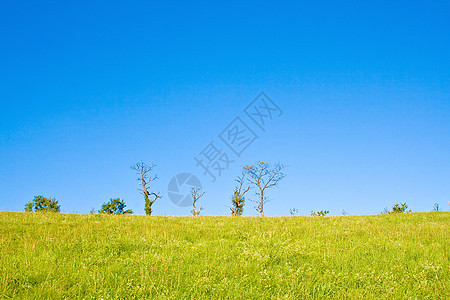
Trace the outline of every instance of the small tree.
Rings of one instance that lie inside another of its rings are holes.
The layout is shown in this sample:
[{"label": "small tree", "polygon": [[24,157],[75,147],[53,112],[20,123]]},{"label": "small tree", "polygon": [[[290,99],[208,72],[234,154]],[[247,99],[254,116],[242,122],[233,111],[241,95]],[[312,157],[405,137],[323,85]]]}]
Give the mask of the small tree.
[{"label": "small tree", "polygon": [[235,180],[238,184],[239,185],[235,187],[234,193],[232,197],[232,207],[230,207],[232,217],[233,216],[238,216],[242,215],[245,202],[245,198],[244,195],[249,191],[250,187],[249,185],[245,190],[242,189],[243,185],[245,176],[245,172],[242,172],[241,176],[237,176],[239,177]]},{"label": "small tree", "polygon": [[150,172],[154,169],[156,165],[152,164],[153,165],[148,165],[143,162],[139,162],[132,166],[131,165],[131,169],[135,170],[139,176],[138,181],[140,182],[141,188],[138,189],[144,197],[145,203],[145,207],[144,207],[146,215],[152,215],[152,206],[157,199],[162,197],[159,194],[149,191],[151,182],[157,179],[157,175],[153,176],[155,177],[150,176]]},{"label": "small tree", "polygon": [[295,216],[298,212],[299,210],[295,208],[293,208],[289,210],[289,213],[292,215],[290,216]]},{"label": "small tree", "polygon": [[39,196],[35,196],[33,200],[30,202],[26,203],[25,207],[25,211],[30,212],[34,211],[37,212],[60,212],[60,205],[58,205],[58,201],[54,198],[53,199],[44,197],[45,196],[40,195]]},{"label": "small tree", "polygon": [[103,204],[101,210],[99,210],[99,213],[110,214],[132,214],[132,210],[124,210],[126,206],[125,202],[119,198],[111,199],[113,198],[111,198],[108,203]]},{"label": "small tree", "polygon": [[191,195],[193,203],[193,210],[191,211],[194,217],[195,216],[199,216],[200,213],[203,208],[201,207],[198,209],[197,210],[196,203],[205,193],[206,192],[203,192],[201,187],[194,187],[192,188],[191,189]]},{"label": "small tree", "polygon": [[436,202],[433,206],[433,210],[434,212],[438,212],[440,210],[438,202],[437,204]]},{"label": "small tree", "polygon": [[260,200],[257,201],[258,205],[254,208],[261,214],[262,218],[264,215],[264,204],[268,201],[265,195],[266,189],[272,188],[278,185],[279,183],[285,176],[283,172],[284,166],[280,164],[271,165],[267,163],[261,161],[256,164],[244,167],[245,172],[249,175],[248,180],[250,184],[255,186],[257,190],[256,194]]}]

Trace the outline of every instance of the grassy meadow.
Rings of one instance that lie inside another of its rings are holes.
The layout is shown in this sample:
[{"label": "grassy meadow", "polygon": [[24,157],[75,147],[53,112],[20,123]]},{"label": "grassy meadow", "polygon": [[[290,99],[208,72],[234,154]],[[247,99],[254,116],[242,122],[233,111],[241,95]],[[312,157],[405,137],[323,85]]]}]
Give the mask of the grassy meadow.
[{"label": "grassy meadow", "polygon": [[0,212],[0,295],[1,299],[18,298],[71,299],[75,298],[96,299],[124,298],[129,299],[153,298],[162,299],[212,299],[223,298],[240,299],[285,298],[290,299],[313,298],[375,298],[450,299],[450,212],[397,214],[366,216],[309,217],[173,217],[130,215],[79,215],[71,214]]}]

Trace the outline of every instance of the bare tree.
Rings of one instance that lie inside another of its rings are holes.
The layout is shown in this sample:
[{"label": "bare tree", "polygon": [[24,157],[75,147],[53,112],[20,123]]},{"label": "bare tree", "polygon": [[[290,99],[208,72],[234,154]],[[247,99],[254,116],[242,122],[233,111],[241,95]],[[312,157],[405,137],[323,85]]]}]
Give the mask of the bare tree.
[{"label": "bare tree", "polygon": [[156,175],[152,177],[150,173],[154,169],[156,165],[152,164],[153,165],[148,165],[143,162],[139,162],[131,166],[131,169],[135,170],[139,176],[137,180],[140,182],[141,188],[137,189],[144,195],[145,203],[145,211],[146,215],[152,215],[152,206],[157,199],[162,197],[158,194],[150,191],[150,184],[159,177]]},{"label": "bare tree", "polygon": [[284,166],[278,163],[279,164],[272,165],[268,163],[260,161],[257,164],[244,167],[245,172],[249,175],[248,180],[250,184],[255,186],[258,190],[256,193],[259,199],[257,202],[259,204],[255,208],[261,215],[263,218],[264,214],[264,204],[268,201],[265,195],[266,189],[272,188],[278,185],[279,183],[285,176],[283,172]]},{"label": "bare tree", "polygon": [[235,187],[234,193],[232,199],[232,207],[230,207],[232,217],[233,216],[238,216],[242,215],[245,201],[244,195],[250,190],[250,186],[249,186],[245,189],[243,189],[243,185],[246,173],[243,171],[241,175],[236,180],[237,184],[239,185]]},{"label": "bare tree", "polygon": [[198,210],[196,207],[196,202],[206,193],[204,192],[203,192],[201,187],[192,187],[191,190],[191,195],[193,202],[193,210],[191,211],[194,217],[195,216],[199,216],[200,212],[203,208],[201,206]]}]

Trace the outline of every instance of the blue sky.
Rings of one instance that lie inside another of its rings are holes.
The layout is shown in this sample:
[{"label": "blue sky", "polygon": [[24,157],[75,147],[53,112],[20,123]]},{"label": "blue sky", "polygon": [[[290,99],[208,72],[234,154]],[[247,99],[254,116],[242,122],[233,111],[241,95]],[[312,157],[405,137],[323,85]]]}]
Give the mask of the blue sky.
[{"label": "blue sky", "polygon": [[[174,205],[167,195],[167,185],[172,177],[181,172],[193,172],[201,181],[206,193],[201,202],[205,215],[227,215],[235,178],[243,165],[258,161],[281,162],[286,165],[286,177],[277,188],[267,194],[273,200],[266,205],[265,214],[270,216],[289,215],[289,209],[297,207],[300,215],[309,215],[310,211],[326,209],[336,216],[345,210],[350,214],[376,214],[395,203],[406,202],[413,211],[430,211],[435,202],[448,211],[450,195],[450,3],[443,1],[356,1],[272,2],[228,1],[224,3],[172,1],[162,3],[145,1],[49,2],[2,1],[0,5],[0,166],[1,210],[21,211],[27,201],[40,194],[57,198],[66,213],[87,213],[113,197],[120,197],[137,213],[144,214],[143,201],[137,190],[138,183],[130,165],[140,160],[157,164],[158,179],[152,187],[164,196],[154,205],[154,213],[161,215],[190,215],[190,209]],[[226,151],[217,136],[237,116],[250,126],[256,126],[242,111],[262,90],[282,109],[283,114],[270,121],[265,132],[253,127],[259,138],[213,183],[195,164],[194,158],[213,140]],[[244,215],[256,215],[252,202],[247,202]]]}]

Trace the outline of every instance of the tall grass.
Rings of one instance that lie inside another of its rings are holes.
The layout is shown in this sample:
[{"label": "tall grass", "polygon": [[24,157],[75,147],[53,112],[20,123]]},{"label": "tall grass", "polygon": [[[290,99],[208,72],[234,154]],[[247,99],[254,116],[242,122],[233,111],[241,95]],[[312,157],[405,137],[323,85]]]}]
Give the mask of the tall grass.
[{"label": "tall grass", "polygon": [[199,298],[345,298],[430,298],[443,299],[449,297],[449,268],[450,212],[399,214],[369,216],[260,218],[250,217],[165,217],[31,213],[0,212],[0,294],[2,298],[46,298],[50,299],[69,298],[158,298],[162,299]]}]

